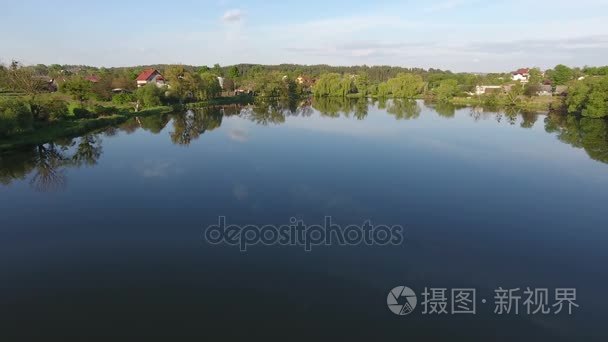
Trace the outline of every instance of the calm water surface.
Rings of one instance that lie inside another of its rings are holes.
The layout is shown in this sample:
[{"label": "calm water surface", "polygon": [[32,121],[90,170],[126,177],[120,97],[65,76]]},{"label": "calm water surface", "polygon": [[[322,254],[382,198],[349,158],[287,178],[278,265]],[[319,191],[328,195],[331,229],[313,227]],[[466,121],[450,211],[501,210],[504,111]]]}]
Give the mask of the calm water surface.
[{"label": "calm water surface", "polygon": [[[289,339],[382,340],[394,337],[421,340],[606,340],[607,267],[608,133],[607,121],[427,106],[422,103],[344,103],[333,100],[281,106],[207,108],[188,113],[140,118],[103,132],[2,154],[0,161],[0,336],[7,341],[36,337],[107,336],[157,338],[191,336],[230,338],[281,337]],[[287,224],[292,216],[317,225],[328,214],[338,224],[360,224],[368,219],[377,224],[403,225],[406,235],[403,246],[320,246],[307,253],[301,247],[253,246],[245,254],[233,246],[207,244],[201,237],[203,229],[222,215],[235,224]],[[425,287],[477,288],[477,316],[422,316],[420,306],[411,316],[395,316],[385,307],[388,291],[399,284],[409,286],[420,295]],[[577,288],[579,306],[572,315],[494,315],[494,289],[499,288]]]}]

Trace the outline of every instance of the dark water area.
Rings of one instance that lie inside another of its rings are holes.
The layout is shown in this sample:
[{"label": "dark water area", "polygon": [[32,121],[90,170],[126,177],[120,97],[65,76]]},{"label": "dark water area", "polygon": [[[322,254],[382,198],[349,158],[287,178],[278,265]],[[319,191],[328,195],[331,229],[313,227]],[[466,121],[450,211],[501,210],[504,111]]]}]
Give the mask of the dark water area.
[{"label": "dark water area", "polygon": [[[376,102],[327,100],[206,108],[180,113],[139,118],[101,132],[0,154],[0,341],[70,340],[184,340],[185,336],[202,339],[363,340],[407,339],[431,341],[607,341],[604,286],[607,282],[608,125],[607,121],[563,116],[453,107],[401,101]],[[404,226],[404,242],[397,246],[315,246],[309,253],[300,246],[255,245],[242,252],[235,246],[208,243],[204,238],[204,228],[217,223],[219,215],[237,225],[284,225],[293,217],[308,224],[322,224],[327,215],[340,226],[365,223]],[[443,288],[450,289],[469,288],[476,289],[476,314],[423,314],[424,288]],[[548,288],[550,307],[559,288],[576,289],[576,305],[572,313],[525,314],[525,288]],[[396,286],[407,286],[416,293],[418,305],[410,315],[394,315],[387,306],[387,296]],[[495,289],[520,289],[519,314],[495,314]]]}]

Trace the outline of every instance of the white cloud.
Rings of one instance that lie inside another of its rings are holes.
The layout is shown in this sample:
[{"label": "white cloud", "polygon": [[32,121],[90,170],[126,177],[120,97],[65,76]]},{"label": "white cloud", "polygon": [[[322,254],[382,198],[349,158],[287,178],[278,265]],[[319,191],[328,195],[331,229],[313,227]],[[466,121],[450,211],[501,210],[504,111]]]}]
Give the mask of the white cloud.
[{"label": "white cloud", "polygon": [[239,142],[246,142],[250,139],[249,138],[247,131],[236,128],[229,131],[228,135],[231,140]]},{"label": "white cloud", "polygon": [[242,20],[244,15],[244,13],[239,9],[233,9],[225,12],[223,16],[222,15],[222,20],[225,22],[238,22]]}]

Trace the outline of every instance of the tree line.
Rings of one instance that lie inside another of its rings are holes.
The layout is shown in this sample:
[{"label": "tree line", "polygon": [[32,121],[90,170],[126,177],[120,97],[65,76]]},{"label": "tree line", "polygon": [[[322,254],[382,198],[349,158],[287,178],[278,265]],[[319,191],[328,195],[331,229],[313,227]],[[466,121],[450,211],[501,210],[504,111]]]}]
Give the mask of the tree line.
[{"label": "tree line", "polygon": [[[564,92],[561,110],[595,118],[606,117],[608,113],[608,67],[570,68],[562,64],[543,72],[537,68],[529,69],[529,82],[522,84],[511,81],[511,73],[493,73],[487,74],[457,73],[436,69],[407,68],[386,66],[340,66],[316,65],[310,66],[289,64],[273,65],[242,64],[229,66],[150,65],[161,72],[170,86],[164,87],[149,85],[138,88],[135,79],[145,67],[102,68],[66,65],[41,65],[26,66],[16,62],[0,66],[0,135],[8,136],[33,129],[42,125],[63,120],[89,118],[112,114],[118,110],[151,107],[163,105],[181,105],[193,102],[206,102],[229,94],[244,93],[255,95],[259,98],[297,98],[309,94],[319,97],[363,97],[413,99],[418,98],[444,103],[452,102],[457,98],[470,98],[478,85],[505,85],[505,91],[478,97],[478,102],[490,106],[519,106],[527,104],[536,97],[542,87],[551,86],[552,90],[565,85],[569,90]],[[56,89],[54,96],[48,94]]]}]

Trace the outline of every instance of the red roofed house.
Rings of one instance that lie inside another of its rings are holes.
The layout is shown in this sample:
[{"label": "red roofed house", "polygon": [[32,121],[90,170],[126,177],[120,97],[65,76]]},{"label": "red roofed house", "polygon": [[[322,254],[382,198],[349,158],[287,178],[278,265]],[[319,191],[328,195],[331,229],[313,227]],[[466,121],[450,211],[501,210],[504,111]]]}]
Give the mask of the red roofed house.
[{"label": "red roofed house", "polygon": [[525,68],[520,69],[516,70],[518,71],[512,72],[512,80],[515,81],[519,81],[523,83],[527,83],[529,79],[530,74],[529,73],[529,69]]},{"label": "red roofed house", "polygon": [[155,69],[146,69],[138,76],[136,80],[137,82],[137,86],[140,87],[144,86],[150,83],[154,83],[155,84],[159,87],[166,85],[164,77]]},{"label": "red roofed house", "polygon": [[85,77],[86,80],[92,83],[98,83],[100,80],[100,78],[96,76],[93,75]]}]

